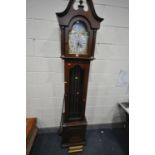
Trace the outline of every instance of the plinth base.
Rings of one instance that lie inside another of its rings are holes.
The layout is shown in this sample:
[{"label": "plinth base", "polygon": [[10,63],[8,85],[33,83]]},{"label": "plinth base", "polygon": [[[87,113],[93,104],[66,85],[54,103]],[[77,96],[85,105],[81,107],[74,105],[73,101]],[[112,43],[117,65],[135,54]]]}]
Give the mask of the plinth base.
[{"label": "plinth base", "polygon": [[62,134],[62,147],[67,147],[81,145],[85,145],[86,141],[85,139],[85,135],[87,123],[86,119],[82,120],[84,121],[77,121],[67,122],[63,122],[62,127],[63,127]]}]

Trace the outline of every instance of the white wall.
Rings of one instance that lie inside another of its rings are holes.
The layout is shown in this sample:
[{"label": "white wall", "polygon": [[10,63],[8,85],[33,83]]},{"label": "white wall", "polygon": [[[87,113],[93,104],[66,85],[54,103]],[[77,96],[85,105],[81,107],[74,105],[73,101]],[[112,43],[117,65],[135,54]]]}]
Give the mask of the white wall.
[{"label": "white wall", "polygon": [[[27,73],[27,116],[34,116],[38,118],[38,127],[53,127],[58,126],[60,122],[62,102],[64,91],[63,81],[64,75],[63,62],[60,58],[60,43],[59,28],[55,13],[63,11],[69,2],[65,0],[27,0]],[[93,124],[119,122],[121,121],[120,114],[117,103],[123,101],[128,101],[128,84],[122,84],[118,85],[118,79],[121,71],[122,71],[128,74],[128,39],[129,41],[128,34],[129,30],[128,25],[129,15],[128,0],[94,0],[95,7],[97,14],[105,19],[101,25],[101,29],[98,31],[96,48],[95,53],[96,60],[91,63],[87,99],[86,114],[89,124]]]}]

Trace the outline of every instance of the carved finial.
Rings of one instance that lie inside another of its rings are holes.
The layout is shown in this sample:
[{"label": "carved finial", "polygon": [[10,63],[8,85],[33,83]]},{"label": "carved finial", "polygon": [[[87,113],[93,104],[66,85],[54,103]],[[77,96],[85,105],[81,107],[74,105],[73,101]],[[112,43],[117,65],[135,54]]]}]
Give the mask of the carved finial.
[{"label": "carved finial", "polygon": [[84,4],[83,3],[83,0],[79,0],[80,5]]},{"label": "carved finial", "polygon": [[84,8],[83,4],[83,0],[79,0],[80,5],[77,6],[80,8]]}]

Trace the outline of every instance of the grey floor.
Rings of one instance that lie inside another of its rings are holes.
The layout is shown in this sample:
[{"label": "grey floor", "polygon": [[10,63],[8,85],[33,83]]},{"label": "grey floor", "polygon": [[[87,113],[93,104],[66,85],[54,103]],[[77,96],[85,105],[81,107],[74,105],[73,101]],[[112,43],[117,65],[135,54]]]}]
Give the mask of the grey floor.
[{"label": "grey floor", "polygon": [[[74,155],[128,155],[129,153],[129,146],[128,131],[127,131],[124,129],[99,129],[97,130],[91,130],[87,131],[86,137],[87,143],[83,152],[81,153],[74,153]],[[46,134],[41,134],[37,135],[36,139],[32,148],[30,155],[67,155],[67,149],[62,149],[60,145],[61,141],[61,137],[60,137],[55,133],[50,133]]]}]

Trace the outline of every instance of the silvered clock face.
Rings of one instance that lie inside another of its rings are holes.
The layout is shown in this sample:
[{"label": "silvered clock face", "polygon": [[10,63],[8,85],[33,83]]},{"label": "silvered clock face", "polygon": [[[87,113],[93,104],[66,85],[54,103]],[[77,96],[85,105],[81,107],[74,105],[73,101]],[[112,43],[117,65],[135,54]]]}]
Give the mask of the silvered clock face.
[{"label": "silvered clock face", "polygon": [[69,34],[69,54],[79,54],[83,55],[87,54],[88,40],[89,36],[88,32],[87,32],[85,27],[83,23],[78,21],[73,25],[72,29]]}]

